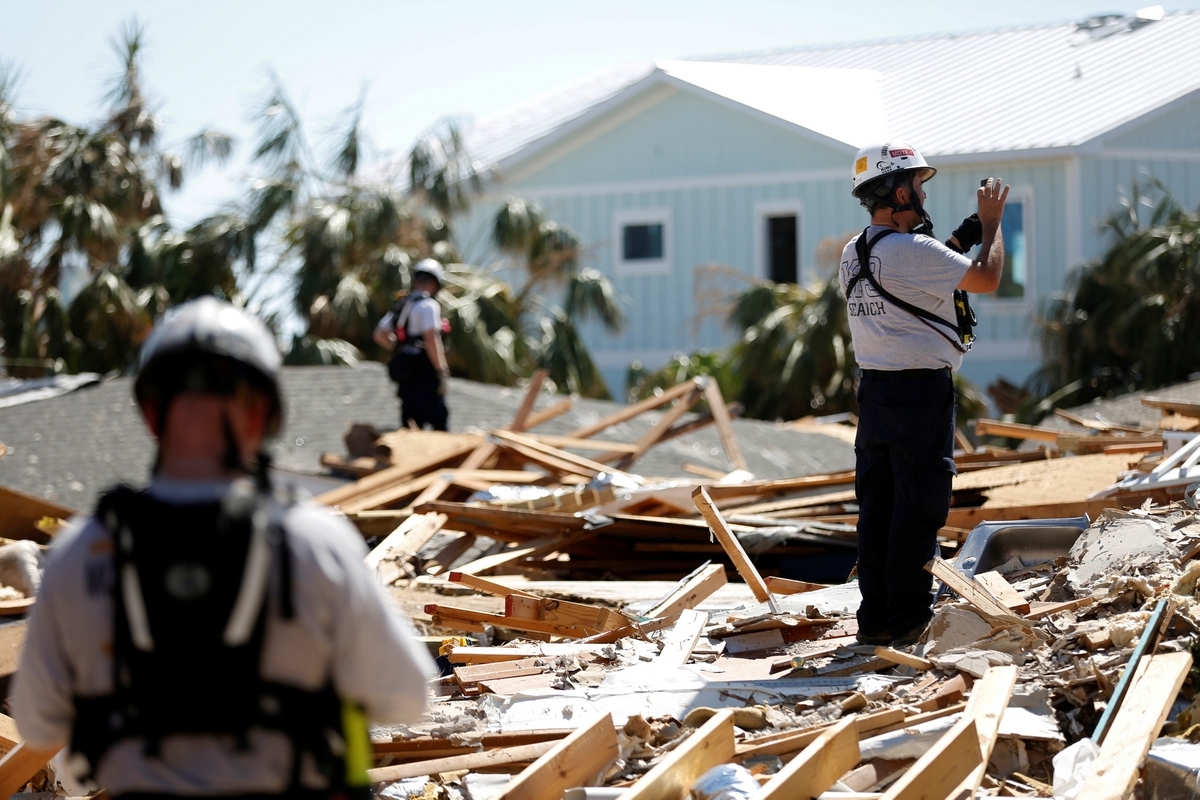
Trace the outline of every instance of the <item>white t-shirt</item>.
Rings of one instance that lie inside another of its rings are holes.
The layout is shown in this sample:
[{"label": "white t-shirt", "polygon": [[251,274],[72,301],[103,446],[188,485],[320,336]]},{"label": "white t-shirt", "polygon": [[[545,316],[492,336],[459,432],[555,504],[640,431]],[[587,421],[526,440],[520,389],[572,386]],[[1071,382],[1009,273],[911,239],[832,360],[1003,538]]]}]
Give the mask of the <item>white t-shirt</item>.
[{"label": "white t-shirt", "polygon": [[[407,306],[410,308],[405,326],[409,336],[416,338],[431,330],[439,330],[441,325],[440,307],[437,301],[431,297],[423,297],[410,302]],[[376,331],[394,331],[397,323],[394,313],[390,311],[378,322]]]},{"label": "white t-shirt", "polygon": [[[962,352],[954,345],[955,333],[947,327],[920,318],[888,301],[864,278],[857,282],[851,296],[847,298],[848,319],[857,361],[861,368],[887,371],[949,368],[956,372],[962,363]],[[870,253],[871,271],[878,283],[892,295],[952,323],[956,320],[952,295],[972,263],[970,259],[949,249],[930,236],[894,233],[879,240]],[[856,236],[843,250],[840,268],[840,280],[844,294],[850,281],[859,271]],[[886,228],[872,224],[867,232],[868,240]]]},{"label": "white t-shirt", "polygon": [[[267,679],[317,691],[330,679],[339,696],[362,704],[370,718],[385,725],[418,721],[427,703],[426,681],[438,673],[427,651],[416,639],[411,624],[385,594],[363,562],[367,550],[361,536],[347,521],[320,507],[302,504],[289,507],[283,521],[291,554],[295,617],[285,621],[278,616],[278,591],[271,590],[260,673]],[[12,705],[20,734],[32,747],[53,748],[68,742],[74,717],[73,696],[98,696],[112,692],[113,611],[109,583],[112,575],[111,536],[95,518],[77,518],[55,540],[29,626],[19,670],[16,675]],[[253,729],[249,736],[249,749],[240,752],[227,736],[179,735],[164,737],[159,758],[146,757],[139,740],[120,741],[103,756],[95,780],[112,794],[147,792],[176,794],[278,793],[288,786],[292,746],[282,733]],[[174,504],[208,502],[220,497],[229,486],[224,482],[186,482],[157,479],[147,490],[157,499]],[[277,563],[273,565],[272,586],[279,580]]]}]

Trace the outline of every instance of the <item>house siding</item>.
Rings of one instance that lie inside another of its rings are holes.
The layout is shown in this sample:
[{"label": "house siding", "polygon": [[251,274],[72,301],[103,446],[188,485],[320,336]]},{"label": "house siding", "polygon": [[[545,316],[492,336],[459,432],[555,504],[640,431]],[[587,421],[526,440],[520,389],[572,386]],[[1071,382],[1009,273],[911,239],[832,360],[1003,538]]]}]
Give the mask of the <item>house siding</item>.
[{"label": "house siding", "polygon": [[[548,217],[573,229],[585,244],[584,263],[609,275],[626,304],[628,323],[615,337],[591,322],[582,331],[613,393],[621,396],[629,363],[637,357],[653,370],[673,354],[730,345],[733,335],[717,316],[698,317],[696,267],[721,264],[750,280],[762,277],[761,243],[756,245],[757,206],[791,200],[799,206],[800,272],[805,283],[828,278],[830,267],[817,266],[817,251],[822,240],[861,230],[868,218],[848,192],[851,155],[803,133],[710,98],[675,89],[643,104],[637,113],[557,145],[495,187],[460,224],[460,241],[475,242],[464,255],[480,264],[492,261],[485,229],[504,194],[541,200]],[[1013,186],[1013,197],[1027,204],[1025,218],[1030,271],[1024,299],[976,298],[979,343],[964,362],[963,374],[982,388],[1000,376],[1020,384],[1038,368],[1037,311],[1062,288],[1073,263],[1099,256],[1108,244],[1099,225],[1134,184],[1157,178],[1189,209],[1200,202],[1200,102],[1163,114],[1158,122],[1126,131],[1104,146],[1114,153],[1015,160],[1010,155],[942,166],[929,187],[928,208],[942,239],[974,208],[980,178],[997,175]],[[618,275],[614,216],[631,209],[668,209],[671,261],[667,275]],[[725,276],[718,284],[733,293],[747,284]],[[1197,158],[1180,157],[1180,148],[1194,148]],[[1160,129],[1190,126],[1190,134]]]}]

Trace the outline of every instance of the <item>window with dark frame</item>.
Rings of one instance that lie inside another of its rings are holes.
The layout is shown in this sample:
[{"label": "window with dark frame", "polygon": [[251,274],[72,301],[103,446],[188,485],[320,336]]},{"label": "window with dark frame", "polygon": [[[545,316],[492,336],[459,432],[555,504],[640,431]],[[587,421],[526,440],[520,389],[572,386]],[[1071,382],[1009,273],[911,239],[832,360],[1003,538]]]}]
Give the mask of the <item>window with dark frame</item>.
[{"label": "window with dark frame", "polygon": [[776,283],[789,283],[794,284],[798,282],[798,223],[796,214],[767,216],[767,271],[769,279]]},{"label": "window with dark frame", "polygon": [[623,261],[648,260],[660,260],[664,258],[663,223],[642,223],[623,226],[623,242],[622,257]]}]

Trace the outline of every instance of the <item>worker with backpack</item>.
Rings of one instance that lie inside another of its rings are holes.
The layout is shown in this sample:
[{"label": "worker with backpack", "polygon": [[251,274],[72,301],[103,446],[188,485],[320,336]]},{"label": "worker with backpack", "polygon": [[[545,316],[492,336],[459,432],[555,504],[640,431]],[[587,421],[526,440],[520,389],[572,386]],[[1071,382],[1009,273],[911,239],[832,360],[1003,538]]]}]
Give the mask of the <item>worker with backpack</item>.
[{"label": "worker with backpack", "polygon": [[397,385],[397,394],[401,401],[400,425],[444,431],[448,430],[448,409],[445,402],[446,384],[449,373],[443,340],[449,329],[446,320],[442,318],[436,296],[444,280],[444,268],[436,260],[428,258],[419,262],[413,269],[410,292],[399,300],[377,325],[373,337],[376,343],[392,353],[388,363],[389,376]]},{"label": "worker with backpack", "polygon": [[[859,149],[853,167],[852,194],[871,215],[871,224],[847,244],[841,258],[840,275],[860,378],[858,393],[859,421],[855,444],[858,515],[858,581],[862,599],[858,612],[858,641],[871,645],[909,645],[920,639],[931,617],[931,579],[922,567],[936,554],[937,533],[947,520],[954,474],[955,390],[951,379],[971,345],[974,317],[964,292],[992,292],[999,286],[1004,256],[1000,223],[1009,188],[990,178],[977,191],[978,214],[965,220],[947,246],[932,237],[932,224],[924,208],[924,186],[937,173],[913,146],[893,141]],[[981,249],[975,261],[961,254],[978,241]]]},{"label": "worker with backpack", "polygon": [[291,491],[273,486],[264,444],[282,425],[281,360],[274,337],[260,321],[230,304],[208,297],[182,304],[157,325],[142,350],[133,394],[158,448],[149,485],[141,490],[122,485],[104,493],[91,517],[75,520],[57,535],[29,626],[11,704],[25,747],[48,757],[68,745],[70,769],[106,789],[109,797],[344,798],[371,796],[366,770],[372,763],[366,719],[392,724],[417,722],[426,704],[426,682],[437,670],[409,624],[366,569],[364,539],[344,518],[318,506],[297,502]]}]

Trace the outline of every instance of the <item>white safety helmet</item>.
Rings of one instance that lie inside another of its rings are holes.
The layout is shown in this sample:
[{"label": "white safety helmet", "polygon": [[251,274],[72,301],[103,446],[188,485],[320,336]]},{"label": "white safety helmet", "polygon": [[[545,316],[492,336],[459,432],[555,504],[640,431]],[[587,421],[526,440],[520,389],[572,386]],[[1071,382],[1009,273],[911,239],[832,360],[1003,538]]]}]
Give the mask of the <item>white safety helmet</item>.
[{"label": "white safety helmet", "polygon": [[905,173],[917,171],[923,183],[936,175],[936,169],[930,167],[920,153],[908,143],[895,141],[867,146],[859,150],[854,161],[852,180],[852,194],[866,205],[865,199],[869,194],[880,198],[890,193],[895,186],[895,178]]},{"label": "white safety helmet", "polygon": [[276,434],[282,424],[283,406],[279,382],[282,358],[274,336],[264,324],[249,313],[215,297],[205,296],[185,303],[168,312],[155,327],[141,349],[134,391],[139,405],[158,405],[160,416],[165,417],[165,406],[180,392],[226,389],[240,381],[245,381],[266,395],[270,403],[266,434]]},{"label": "white safety helmet", "polygon": [[418,262],[413,269],[413,278],[422,273],[436,280],[440,288],[444,282],[445,271],[443,265],[433,258],[426,258]]}]

